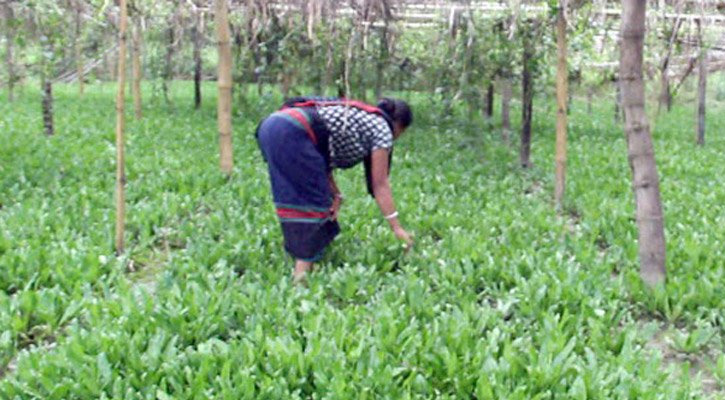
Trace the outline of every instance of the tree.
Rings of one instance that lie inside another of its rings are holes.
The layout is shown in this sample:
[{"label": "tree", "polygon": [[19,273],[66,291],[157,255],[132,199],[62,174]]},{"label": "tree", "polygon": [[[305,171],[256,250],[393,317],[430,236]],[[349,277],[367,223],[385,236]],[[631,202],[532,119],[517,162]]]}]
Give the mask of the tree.
[{"label": "tree", "polygon": [[708,54],[704,41],[703,27],[704,19],[704,6],[701,4],[701,17],[697,21],[698,40],[700,49],[699,54],[698,83],[698,97],[697,120],[697,144],[701,146],[705,144],[705,131],[706,101],[707,78],[708,70]]},{"label": "tree", "polygon": [[115,246],[117,255],[123,254],[125,245],[124,239],[125,221],[125,189],[126,177],[125,173],[124,130],[125,120],[124,116],[125,102],[126,55],[127,29],[127,13],[126,0],[119,0],[120,14],[118,42],[119,40],[118,59],[118,79],[116,103],[116,152],[117,156],[116,165],[116,215]]},{"label": "tree", "polygon": [[566,18],[567,0],[559,0],[556,29],[557,33],[557,48],[558,48],[556,84],[557,111],[556,126],[556,151],[555,162],[556,166],[555,189],[555,202],[558,209],[562,208],[564,199],[565,191],[567,136],[567,106],[568,76],[567,57]]},{"label": "tree", "polygon": [[[178,10],[175,8],[171,13],[167,21],[166,34],[168,42],[167,43],[165,57],[162,86],[164,98],[167,104],[170,104],[169,91],[169,85],[174,76],[173,63],[173,58],[176,48],[176,28],[178,17]],[[172,0],[172,4],[175,5],[175,2]]]},{"label": "tree", "polygon": [[42,98],[42,111],[44,131],[47,136],[54,136],[52,77],[56,70],[56,61],[62,57],[55,52],[64,49],[66,37],[63,27],[67,26],[66,15],[58,2],[46,0],[37,2],[29,14],[38,30],[40,47],[40,52],[36,63],[40,77]]},{"label": "tree", "polygon": [[202,97],[201,96],[201,83],[202,67],[201,50],[203,43],[204,21],[204,15],[195,2],[192,2],[194,21],[192,29],[193,52],[194,66],[194,108],[198,110],[201,106]]},{"label": "tree", "polygon": [[657,112],[664,106],[668,112],[671,110],[672,104],[672,92],[670,86],[669,73],[669,69],[673,48],[675,44],[682,21],[680,17],[680,5],[684,2],[681,0],[676,3],[675,8],[676,17],[673,23],[665,53],[660,64],[661,80],[661,88]]},{"label": "tree", "polygon": [[79,0],[74,0],[74,13],[75,31],[73,37],[73,45],[75,53],[77,73],[77,77],[79,86],[79,95],[82,96],[84,92],[84,67],[82,47],[82,24],[83,6],[83,2]]},{"label": "tree", "polygon": [[494,81],[492,80],[487,84],[486,95],[486,101],[485,116],[488,121],[493,117],[494,109]]},{"label": "tree", "polygon": [[15,38],[15,26],[16,22],[12,5],[10,1],[5,1],[3,4],[3,11],[5,23],[6,43],[6,62],[8,73],[8,99],[11,103],[14,99],[14,90],[15,78],[13,54],[13,46]]},{"label": "tree", "polygon": [[501,88],[501,110],[502,132],[502,138],[504,142],[508,144],[510,140],[510,133],[511,129],[510,120],[510,106],[512,95],[512,88],[511,77],[507,76],[503,76],[500,80]]},{"label": "tree", "polygon": [[530,157],[531,137],[531,129],[533,105],[533,98],[534,94],[533,90],[532,71],[534,54],[533,39],[530,32],[524,32],[523,37],[522,78],[522,119],[521,136],[520,159],[520,163],[523,168],[529,168],[531,165]]},{"label": "tree", "polygon": [[380,50],[377,61],[377,66],[375,86],[375,97],[379,99],[382,97],[383,87],[385,72],[385,67],[388,61],[389,55],[389,44],[388,40],[389,34],[389,23],[392,18],[392,14],[388,0],[382,0],[380,3],[382,17],[384,26],[380,32]]},{"label": "tree", "polygon": [[220,166],[223,173],[230,175],[233,168],[232,137],[231,109],[232,85],[232,60],[230,42],[230,34],[228,20],[227,0],[215,0],[215,16],[218,40],[219,54],[218,77],[218,97],[217,112],[219,136],[220,154]]},{"label": "tree", "polygon": [[141,86],[142,74],[141,55],[142,47],[141,49],[142,26],[139,15],[135,15],[132,19],[133,23],[132,41],[132,58],[133,84],[132,89],[134,104],[135,119],[140,120],[142,117],[142,97]]},{"label": "tree", "polygon": [[654,154],[653,144],[645,108],[645,90],[642,71],[645,25],[646,0],[623,0],[623,10],[621,24],[621,47],[619,80],[622,96],[622,102],[627,140],[629,162],[633,177],[633,189],[636,205],[639,247],[640,275],[644,282],[651,287],[664,282],[666,277],[664,221],[659,188],[659,181]]}]

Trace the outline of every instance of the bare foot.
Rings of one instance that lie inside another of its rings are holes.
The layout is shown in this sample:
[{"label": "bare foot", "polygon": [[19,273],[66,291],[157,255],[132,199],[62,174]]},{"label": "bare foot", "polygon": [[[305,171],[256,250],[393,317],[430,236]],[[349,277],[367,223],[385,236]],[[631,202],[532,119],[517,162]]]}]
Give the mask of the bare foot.
[{"label": "bare foot", "polygon": [[300,285],[307,286],[307,274],[312,271],[313,262],[299,260],[299,259],[295,261],[295,267],[293,273],[293,283],[296,285]]}]

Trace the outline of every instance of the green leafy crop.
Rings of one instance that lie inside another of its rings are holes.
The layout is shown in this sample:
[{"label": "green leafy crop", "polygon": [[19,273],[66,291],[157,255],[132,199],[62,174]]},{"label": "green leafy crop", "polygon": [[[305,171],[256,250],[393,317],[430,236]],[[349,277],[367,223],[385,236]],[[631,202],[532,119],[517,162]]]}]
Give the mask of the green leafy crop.
[{"label": "green leafy crop", "polygon": [[[611,100],[596,101],[592,115],[576,98],[571,108],[567,211],[559,217],[552,208],[554,105],[539,101],[534,116],[533,168],[523,172],[517,165],[517,149],[502,144],[496,123],[460,122],[466,111],[456,102],[447,114],[424,94],[398,93],[412,103],[417,122],[399,142],[391,180],[402,221],[416,234],[416,246],[406,255],[384,223],[373,200],[366,195],[361,170],[341,171],[338,182],[347,199],[340,214],[343,230],[303,289],[290,284],[291,260],[283,253],[281,236],[273,210],[266,170],[252,135],[256,123],[282,101],[276,92],[258,97],[250,90],[245,101],[256,106],[235,109],[234,130],[235,171],[229,181],[218,172],[214,84],[204,85],[204,107],[195,113],[178,105],[192,104],[190,83],[173,82],[174,112],[160,102],[146,101],[143,121],[127,120],[128,254],[118,259],[113,254],[114,86],[93,84],[81,99],[70,86],[56,86],[57,136],[47,139],[40,130],[39,93],[27,86],[16,103],[0,105],[0,398],[86,399],[91,398],[146,399],[215,398],[223,399],[338,398],[617,399],[693,399],[708,396],[707,376],[723,382],[725,190],[718,177],[724,176],[721,102],[708,111],[709,140],[704,149],[692,146],[692,107],[679,106],[658,121],[653,134],[661,176],[668,244],[668,285],[658,294],[643,288],[637,273],[636,234],[624,135],[614,122]],[[701,361],[693,379],[672,367],[673,353]],[[670,328],[679,330],[674,342],[655,340]]]}]

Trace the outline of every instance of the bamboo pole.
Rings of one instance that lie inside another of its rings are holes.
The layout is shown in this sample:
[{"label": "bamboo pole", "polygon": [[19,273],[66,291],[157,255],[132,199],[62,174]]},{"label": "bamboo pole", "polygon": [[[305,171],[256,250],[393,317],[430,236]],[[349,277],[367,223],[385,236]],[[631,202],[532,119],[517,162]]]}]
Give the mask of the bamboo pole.
[{"label": "bamboo pole", "polygon": [[220,155],[220,166],[223,173],[230,175],[233,168],[232,137],[231,105],[232,87],[232,59],[230,43],[230,33],[228,21],[227,0],[215,0],[217,33],[218,39],[219,56],[218,77],[218,95],[217,114],[219,135]]},{"label": "bamboo pole", "polygon": [[557,40],[558,56],[556,82],[557,114],[556,121],[556,144],[555,167],[555,203],[558,210],[562,210],[565,193],[565,189],[567,150],[567,103],[568,81],[567,50],[566,25],[566,14],[567,0],[560,0],[556,27],[557,31]]},{"label": "bamboo pole", "polygon": [[116,254],[119,255],[123,253],[125,249],[124,235],[125,225],[125,185],[126,181],[125,170],[124,137],[124,113],[125,91],[126,65],[126,45],[127,23],[127,15],[126,0],[119,0],[120,14],[119,47],[117,82],[116,113],[117,118],[116,123],[116,153],[117,157],[116,164],[116,218],[115,241]]}]

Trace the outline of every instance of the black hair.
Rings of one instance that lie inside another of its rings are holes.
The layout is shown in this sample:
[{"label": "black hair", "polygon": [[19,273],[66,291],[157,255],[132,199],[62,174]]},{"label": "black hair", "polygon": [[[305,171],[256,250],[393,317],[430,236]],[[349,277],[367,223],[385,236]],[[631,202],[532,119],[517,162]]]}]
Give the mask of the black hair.
[{"label": "black hair", "polygon": [[379,108],[391,117],[394,122],[396,122],[404,128],[406,128],[412,124],[413,120],[413,115],[409,106],[405,101],[389,98],[383,98],[378,102],[377,107]]}]

